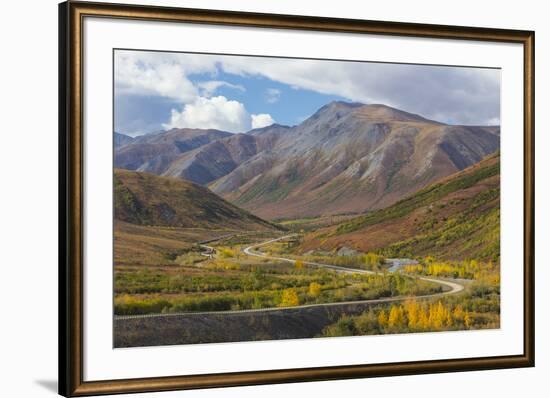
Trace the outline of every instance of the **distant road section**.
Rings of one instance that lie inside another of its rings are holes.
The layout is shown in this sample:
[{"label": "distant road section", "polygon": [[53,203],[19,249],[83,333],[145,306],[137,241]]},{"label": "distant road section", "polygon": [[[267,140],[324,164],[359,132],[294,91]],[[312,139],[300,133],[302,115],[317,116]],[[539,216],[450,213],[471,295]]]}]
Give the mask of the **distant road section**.
[{"label": "distant road section", "polygon": [[[296,260],[282,257],[271,256],[254,250],[259,247],[296,236],[296,234],[291,234],[246,247],[243,251],[247,255],[292,263],[296,263]],[[435,278],[423,277],[418,277],[418,279],[435,283],[448,287],[450,290],[444,292],[426,296],[416,296],[419,297],[429,297],[453,294],[457,293],[463,290],[464,286],[461,284],[445,280]],[[334,270],[338,272],[347,273],[372,274],[383,274],[380,272],[372,271],[338,266],[314,262],[302,261],[305,264],[315,266],[321,268],[326,268]],[[394,270],[400,269],[398,267],[393,266]],[[376,299],[374,300],[367,300],[370,301],[380,301],[380,299]],[[390,301],[395,301],[396,298],[389,298],[387,299],[394,299]],[[390,262],[395,259],[389,259]],[[390,272],[393,271],[390,267]]]}]

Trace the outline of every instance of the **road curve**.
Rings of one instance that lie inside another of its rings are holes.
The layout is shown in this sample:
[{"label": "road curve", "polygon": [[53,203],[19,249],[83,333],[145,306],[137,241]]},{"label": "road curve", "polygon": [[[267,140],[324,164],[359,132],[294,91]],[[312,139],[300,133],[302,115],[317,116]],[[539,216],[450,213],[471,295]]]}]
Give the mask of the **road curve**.
[{"label": "road curve", "polygon": [[[291,263],[295,263],[297,260],[280,257],[269,256],[262,253],[253,251],[253,249],[278,241],[283,240],[287,238],[295,236],[297,234],[291,234],[293,235],[288,235],[250,246],[246,247],[243,251],[247,255]],[[333,269],[338,272],[345,273],[377,274],[373,271],[350,268],[319,263],[314,262],[302,261],[302,263],[315,266],[321,268]]]},{"label": "road curve", "polygon": [[[271,256],[253,250],[257,248],[271,243],[289,238],[297,235],[295,234],[291,234],[264,242],[246,247],[243,251],[247,255],[292,263],[296,263],[296,260],[281,257]],[[372,274],[382,274],[382,272],[371,271],[325,264],[315,262],[301,261],[305,264],[315,266],[321,268],[325,268],[334,270],[338,272],[347,273]],[[448,281],[435,278],[425,277],[418,277],[418,279],[439,284],[450,288],[450,290],[435,295],[446,295],[458,293],[464,289],[464,286],[458,283]],[[429,297],[434,295],[429,295],[427,296],[415,296],[418,297]]]},{"label": "road curve", "polygon": [[[255,309],[216,311],[189,312],[157,314],[129,315],[117,315],[114,319],[125,319],[148,318],[174,316],[185,316],[217,314],[255,313],[264,312],[285,311],[318,307],[331,307],[358,304],[376,304],[396,302],[409,299],[410,297],[397,296],[366,300],[350,301],[302,305],[289,307],[274,307]],[[439,297],[458,293],[464,290],[464,286],[458,283],[448,281],[435,278],[423,277],[417,277],[418,279],[435,283],[451,288],[444,292],[420,296],[414,296],[415,299],[425,299]],[[246,255],[291,263],[295,263],[295,260],[282,257],[270,256],[260,252],[254,251],[256,248],[297,235],[292,234],[273,239],[246,247],[242,250]],[[371,271],[318,263],[303,261],[303,263],[317,267],[335,270],[335,272],[365,274],[384,274],[381,272]]]}]

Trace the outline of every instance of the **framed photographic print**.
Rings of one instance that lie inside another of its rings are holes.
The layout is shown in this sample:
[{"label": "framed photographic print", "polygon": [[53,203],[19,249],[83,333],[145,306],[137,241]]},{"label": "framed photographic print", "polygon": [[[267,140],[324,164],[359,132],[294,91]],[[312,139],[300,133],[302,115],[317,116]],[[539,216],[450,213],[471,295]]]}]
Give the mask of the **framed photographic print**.
[{"label": "framed photographic print", "polygon": [[60,3],[60,284],[59,386],[61,395],[75,396],[534,366],[534,32],[524,31],[79,2]]}]

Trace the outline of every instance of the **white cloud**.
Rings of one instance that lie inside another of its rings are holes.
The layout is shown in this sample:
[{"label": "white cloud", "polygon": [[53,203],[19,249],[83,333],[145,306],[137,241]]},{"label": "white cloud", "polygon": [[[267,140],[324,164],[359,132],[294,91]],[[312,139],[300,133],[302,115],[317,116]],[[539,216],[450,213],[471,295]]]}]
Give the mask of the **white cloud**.
[{"label": "white cloud", "polygon": [[266,90],[265,97],[267,102],[271,104],[278,102],[281,96],[281,90],[274,88],[269,88]]},{"label": "white cloud", "polygon": [[270,114],[252,114],[251,117],[251,125],[252,129],[254,129],[266,127],[271,125],[275,123],[275,121]]},{"label": "white cloud", "polygon": [[437,66],[332,61],[273,58],[257,58],[252,61],[246,57],[220,57],[219,64],[224,72],[245,76],[260,76],[286,84],[293,88],[309,90],[323,94],[340,96],[348,100],[366,103],[381,103],[438,120],[467,124],[481,124],[487,120],[500,117],[500,69],[465,68]]},{"label": "white cloud", "polygon": [[238,101],[230,100],[223,96],[218,96],[210,98],[200,97],[194,102],[185,105],[181,111],[172,108],[170,121],[162,126],[166,129],[177,128],[201,128],[205,129],[210,128],[236,133],[240,133],[248,131],[255,128],[260,128],[272,125],[275,121],[270,114],[249,114],[244,105]]},{"label": "white cloud", "polygon": [[181,112],[172,108],[170,122],[162,125],[165,129],[178,128],[201,128],[205,129],[209,128],[222,130],[235,133],[248,131],[251,124],[249,115],[243,104],[237,101],[229,100],[223,96],[218,96],[210,98],[200,97],[193,102],[184,106]]},{"label": "white cloud", "polygon": [[187,76],[192,73],[217,73],[214,59],[206,59],[199,57],[185,57],[180,54],[143,52],[137,51],[116,51],[115,56],[115,95],[150,95],[159,96],[183,102],[193,101],[200,93]]},{"label": "white cloud", "polygon": [[209,97],[213,95],[220,87],[226,87],[237,90],[243,92],[247,90],[241,85],[233,84],[225,81],[214,80],[210,81],[199,82],[197,85],[200,88],[202,96]]}]

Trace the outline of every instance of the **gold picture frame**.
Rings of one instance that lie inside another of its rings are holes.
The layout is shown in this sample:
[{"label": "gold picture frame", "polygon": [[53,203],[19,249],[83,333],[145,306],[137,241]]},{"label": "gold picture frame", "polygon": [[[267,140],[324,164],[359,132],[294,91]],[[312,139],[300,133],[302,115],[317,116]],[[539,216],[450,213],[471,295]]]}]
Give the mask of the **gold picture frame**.
[{"label": "gold picture frame", "polygon": [[[342,19],[287,15],[278,15],[147,6],[108,4],[70,1],[59,5],[59,135],[60,139],[59,200],[59,393],[65,396],[76,396],[220,387],[357,378],[534,366],[535,347],[534,308],[534,78],[534,32],[526,31]],[[327,367],[258,371],[201,375],[187,375],[118,380],[83,381],[83,244],[85,238],[83,234],[83,73],[82,68],[83,46],[83,20],[88,17],[101,17],[118,19],[229,25],[249,27],[371,34],[513,43],[523,45],[524,85],[524,260],[523,269],[524,313],[523,326],[524,338],[522,355]]]}]

